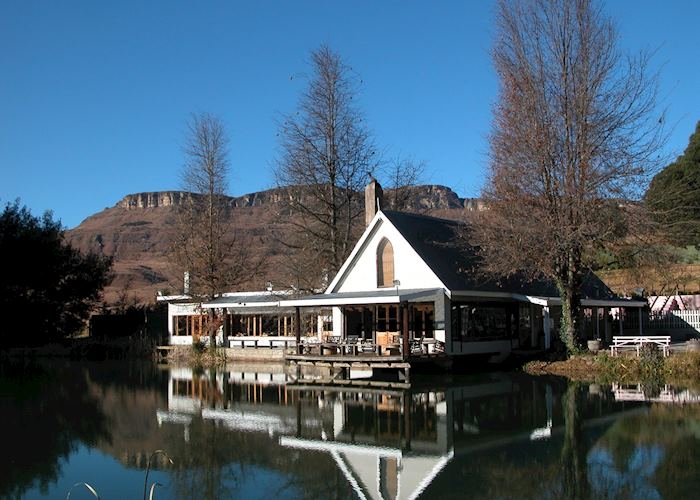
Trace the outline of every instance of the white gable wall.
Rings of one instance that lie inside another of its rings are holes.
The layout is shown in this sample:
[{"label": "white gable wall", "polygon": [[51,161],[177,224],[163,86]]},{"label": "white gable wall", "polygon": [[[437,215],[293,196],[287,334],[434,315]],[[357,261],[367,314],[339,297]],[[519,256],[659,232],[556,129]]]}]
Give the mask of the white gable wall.
[{"label": "white gable wall", "polygon": [[394,278],[400,281],[399,289],[438,288],[444,288],[443,284],[428,266],[390,222],[388,222],[380,212],[377,226],[356,254],[352,256],[350,264],[336,283],[331,292],[349,292],[368,291],[384,289],[392,287],[377,287],[377,248],[382,239],[386,237],[391,242],[394,253]]}]

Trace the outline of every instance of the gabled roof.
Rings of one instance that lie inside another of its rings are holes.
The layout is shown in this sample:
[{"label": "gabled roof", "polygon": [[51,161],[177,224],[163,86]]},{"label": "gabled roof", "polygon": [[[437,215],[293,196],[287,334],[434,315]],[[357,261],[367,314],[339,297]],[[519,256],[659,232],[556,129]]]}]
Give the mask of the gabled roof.
[{"label": "gabled roof", "polygon": [[[506,292],[538,297],[558,297],[559,293],[553,282],[548,280],[526,280],[521,275],[498,279],[485,277],[478,273],[481,258],[474,247],[469,244],[465,237],[468,227],[465,223],[422,215],[390,211],[383,211],[384,216],[401,234],[423,260],[452,293],[462,291],[487,292]],[[584,280],[583,298],[602,299],[610,299],[615,297],[611,290],[593,273],[589,273]]]}]

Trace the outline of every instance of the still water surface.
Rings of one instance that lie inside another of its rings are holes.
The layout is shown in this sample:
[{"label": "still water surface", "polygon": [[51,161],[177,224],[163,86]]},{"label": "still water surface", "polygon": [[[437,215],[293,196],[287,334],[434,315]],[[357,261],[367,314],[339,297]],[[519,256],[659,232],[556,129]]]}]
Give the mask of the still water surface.
[{"label": "still water surface", "polygon": [[[700,489],[700,407],[698,394],[680,387],[611,386],[568,383],[560,378],[532,377],[519,373],[495,373],[465,376],[415,378],[411,390],[350,390],[310,388],[291,384],[283,366],[241,365],[218,371],[196,371],[186,368],[164,368],[151,365],[56,363],[4,368],[0,369],[0,420],[3,424],[0,460],[0,498],[63,498],[75,482],[91,483],[104,499],[142,498],[147,461],[154,450],[165,449],[174,462],[171,466],[162,454],[154,457],[148,483],[159,482],[154,498],[544,498],[696,498]],[[70,498],[92,498],[86,490],[77,488]]]}]

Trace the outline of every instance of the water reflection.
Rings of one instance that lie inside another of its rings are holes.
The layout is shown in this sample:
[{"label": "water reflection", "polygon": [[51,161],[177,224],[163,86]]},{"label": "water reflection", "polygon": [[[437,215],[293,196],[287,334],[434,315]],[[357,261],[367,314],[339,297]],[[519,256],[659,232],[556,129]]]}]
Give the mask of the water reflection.
[{"label": "water reflection", "polygon": [[[62,497],[71,482],[86,481],[95,485],[103,498],[139,495],[148,455],[155,449],[166,449],[176,464],[156,463],[155,479],[167,486],[158,490],[157,498],[382,498],[520,498],[681,497],[694,495],[700,483],[695,471],[700,464],[700,405],[676,403],[698,401],[698,392],[688,388],[583,384],[570,383],[558,378],[536,378],[518,373],[493,373],[474,376],[416,379],[410,390],[305,386],[295,384],[282,365],[263,366],[250,364],[219,371],[198,371],[187,368],[131,368],[94,365],[44,369],[39,379],[24,376],[24,383],[6,375],[0,380],[4,389],[0,417],[24,430],[7,436],[23,457],[4,457],[1,495]],[[112,458],[93,469],[77,469],[81,448]],[[46,445],[40,450],[19,443],[36,443],[34,435]],[[124,471],[131,471],[131,479],[124,481]]]},{"label": "water reflection", "polygon": [[[264,433],[286,453],[323,454],[331,459],[354,495],[361,498],[416,498],[422,494],[456,498],[468,491],[470,497],[515,497],[582,498],[631,494],[652,497],[659,493],[648,479],[664,469],[664,446],[624,443],[614,440],[616,428],[628,422],[647,421],[660,410],[646,402],[697,402],[699,395],[687,389],[679,390],[666,386],[654,394],[645,393],[643,387],[633,387],[568,384],[559,379],[533,378],[520,374],[492,374],[444,381],[438,388],[433,384],[402,391],[332,387],[319,388],[294,385],[282,369],[253,367],[210,374],[198,374],[186,369],[170,371],[168,409],[158,410],[158,422],[181,425],[184,439],[191,439],[188,428],[195,415],[230,431]],[[687,407],[669,407],[671,414],[700,426],[695,413]]]}]

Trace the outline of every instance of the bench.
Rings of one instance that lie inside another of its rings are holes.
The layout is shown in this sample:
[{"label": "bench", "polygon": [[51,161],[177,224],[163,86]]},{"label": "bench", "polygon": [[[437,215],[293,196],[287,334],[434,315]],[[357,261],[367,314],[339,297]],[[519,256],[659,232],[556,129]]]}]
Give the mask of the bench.
[{"label": "bench", "polygon": [[612,356],[615,356],[618,351],[629,349],[634,349],[639,357],[641,347],[645,344],[650,344],[658,346],[662,351],[664,357],[668,356],[670,344],[670,336],[613,336],[613,343],[610,347]]}]

